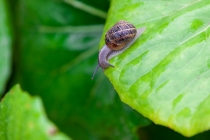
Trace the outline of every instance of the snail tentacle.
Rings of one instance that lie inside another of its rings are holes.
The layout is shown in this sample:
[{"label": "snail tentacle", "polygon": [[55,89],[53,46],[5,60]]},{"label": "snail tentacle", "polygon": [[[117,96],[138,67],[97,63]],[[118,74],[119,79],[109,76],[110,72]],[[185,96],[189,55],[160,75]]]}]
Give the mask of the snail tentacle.
[{"label": "snail tentacle", "polygon": [[100,66],[98,64],[97,67],[96,67],[91,79],[93,80],[95,75],[98,70]]}]

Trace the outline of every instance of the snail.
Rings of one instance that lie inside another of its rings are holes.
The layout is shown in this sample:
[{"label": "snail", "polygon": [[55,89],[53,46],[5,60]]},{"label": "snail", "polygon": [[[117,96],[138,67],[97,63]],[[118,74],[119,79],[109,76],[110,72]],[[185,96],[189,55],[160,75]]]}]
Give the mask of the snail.
[{"label": "snail", "polygon": [[135,28],[135,26],[128,22],[123,20],[121,20],[118,22],[112,27],[108,30],[105,36],[105,44],[101,50],[100,51],[98,57],[98,64],[93,74],[92,79],[93,79],[99,67],[101,67],[103,70],[108,68],[109,66],[114,67],[114,66],[109,63],[108,60],[117,55],[123,52],[132,45],[139,36],[144,32],[146,28],[145,27],[138,29]]}]

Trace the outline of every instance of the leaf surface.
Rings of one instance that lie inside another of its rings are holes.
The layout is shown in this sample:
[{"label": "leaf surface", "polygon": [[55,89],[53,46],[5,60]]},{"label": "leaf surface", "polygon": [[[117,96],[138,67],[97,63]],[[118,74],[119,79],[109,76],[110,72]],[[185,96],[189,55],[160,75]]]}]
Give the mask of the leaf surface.
[{"label": "leaf surface", "polygon": [[[109,79],[120,96],[121,100],[138,111],[146,117],[150,118],[154,122],[168,127],[186,136],[191,136],[204,131],[210,129],[210,112],[209,108],[210,98],[210,62],[210,40],[209,36],[210,32],[210,1],[206,0],[184,0],[180,1],[170,0],[156,0],[158,1],[136,0],[128,1],[112,0],[106,26],[103,34],[117,21],[123,19],[133,23],[137,28],[146,27],[146,31],[141,36],[134,45],[123,53],[114,58],[109,62],[116,68],[108,68],[105,72]],[[102,36],[100,46],[103,46],[104,37]]]},{"label": "leaf surface", "polygon": [[16,85],[10,90],[2,100],[0,104],[0,136],[1,140],[34,140],[71,140],[67,136],[57,130],[56,126],[50,122],[47,118],[43,108],[41,99],[38,97],[31,97],[27,94],[29,93],[24,92],[21,90],[19,85]]}]

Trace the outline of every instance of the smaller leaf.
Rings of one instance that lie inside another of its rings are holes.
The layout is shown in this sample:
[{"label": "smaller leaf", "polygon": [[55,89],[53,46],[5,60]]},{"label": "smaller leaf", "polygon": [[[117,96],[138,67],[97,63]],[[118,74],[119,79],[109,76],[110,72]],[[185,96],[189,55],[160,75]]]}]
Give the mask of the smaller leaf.
[{"label": "smaller leaf", "polygon": [[3,140],[48,140],[46,139],[55,140],[71,140],[67,136],[57,130],[56,126],[49,121],[46,116],[45,112],[44,112],[41,100],[39,97],[34,97],[32,98],[26,93],[21,90],[19,85],[16,85],[10,90],[2,100],[0,104],[0,139]]}]

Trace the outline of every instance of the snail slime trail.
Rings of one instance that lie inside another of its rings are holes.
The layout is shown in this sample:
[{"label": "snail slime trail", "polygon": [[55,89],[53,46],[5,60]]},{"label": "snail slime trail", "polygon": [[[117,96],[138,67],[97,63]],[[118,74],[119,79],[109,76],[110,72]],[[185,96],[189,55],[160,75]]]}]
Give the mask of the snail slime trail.
[{"label": "snail slime trail", "polygon": [[103,70],[109,67],[109,66],[114,67],[114,66],[109,63],[108,60],[117,55],[124,52],[125,50],[131,46],[140,35],[144,32],[146,28],[145,27],[138,29],[135,28],[135,26],[128,22],[123,20],[121,20],[118,22],[112,27],[108,30],[105,36],[105,44],[100,51],[98,57],[98,64],[93,74],[92,79],[93,79],[99,67],[101,67]]}]

